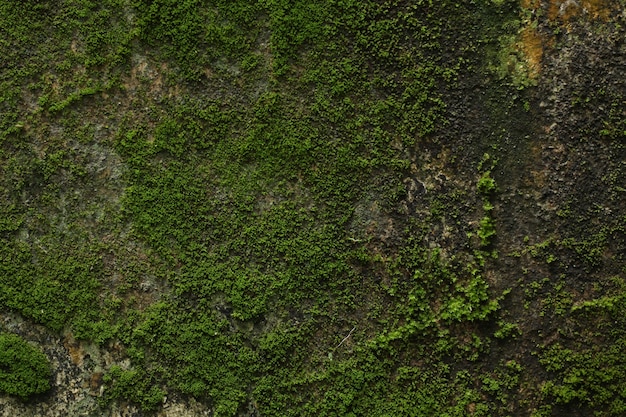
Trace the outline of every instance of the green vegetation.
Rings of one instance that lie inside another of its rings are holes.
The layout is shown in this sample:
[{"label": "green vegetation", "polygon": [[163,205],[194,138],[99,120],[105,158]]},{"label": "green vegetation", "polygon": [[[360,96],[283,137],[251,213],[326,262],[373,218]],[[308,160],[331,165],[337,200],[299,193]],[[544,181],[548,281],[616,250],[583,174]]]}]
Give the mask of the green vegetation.
[{"label": "green vegetation", "polygon": [[7,394],[17,396],[23,400],[25,400],[34,395],[44,393],[50,389],[51,375],[51,371],[50,364],[47,357],[37,348],[33,346],[17,335],[8,333],[0,333],[0,391]]},{"label": "green vegetation", "polygon": [[[523,59],[509,50],[519,31],[520,9],[516,1],[285,0],[231,1],[62,0],[58,2],[2,2],[0,52],[7,60],[0,67],[0,309],[13,312],[54,332],[67,332],[104,350],[116,347],[121,361],[104,370],[101,406],[129,401],[147,412],[157,411],[167,397],[194,397],[219,416],[237,416],[249,410],[269,416],[507,415],[576,404],[618,415],[622,408],[622,324],[601,344],[580,325],[581,344],[520,345],[541,318],[562,320],[555,334],[569,334],[572,317],[603,327],[616,320],[624,296],[617,279],[610,286],[597,270],[606,264],[615,278],[613,253],[619,253],[624,227],[615,221],[600,226],[591,220],[606,212],[599,206],[561,205],[554,234],[525,230],[526,240],[505,234],[514,229],[510,215],[511,160],[530,159],[523,149],[533,127],[517,127],[518,116],[528,117],[533,82],[524,66],[510,73],[506,59]],[[26,398],[49,388],[50,368],[24,344],[20,347],[26,368],[11,370],[25,385],[0,385],[4,392]],[[598,134],[618,143],[623,123],[614,105]],[[572,285],[569,273],[581,269],[598,279],[598,291]],[[620,200],[619,168],[611,167],[604,178],[615,208]],[[511,249],[534,270],[524,276],[497,255]],[[536,308],[536,316],[510,317],[519,303]],[[526,369],[538,356],[540,369]],[[14,335],[1,338],[18,346]]]},{"label": "green vegetation", "polygon": [[[618,296],[610,296],[581,303],[572,307],[571,312],[574,319],[583,319],[598,323],[598,329],[578,329],[572,330],[583,337],[582,342],[569,347],[559,343],[544,347],[539,355],[542,365],[557,376],[542,387],[542,393],[552,402],[559,404],[581,403],[593,409],[608,410],[603,415],[622,415],[626,410],[626,397],[621,384],[626,376],[626,364],[623,359],[623,348],[626,341],[622,325],[623,320],[621,312],[624,307],[624,293],[620,292]],[[623,280],[615,279],[616,283],[623,289]]]}]

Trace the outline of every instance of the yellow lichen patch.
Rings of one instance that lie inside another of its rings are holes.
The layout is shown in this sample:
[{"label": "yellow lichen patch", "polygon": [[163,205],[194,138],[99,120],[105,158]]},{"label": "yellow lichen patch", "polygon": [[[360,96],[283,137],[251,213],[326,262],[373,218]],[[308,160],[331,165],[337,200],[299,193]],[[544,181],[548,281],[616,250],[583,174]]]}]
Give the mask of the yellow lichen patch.
[{"label": "yellow lichen patch", "polygon": [[535,85],[541,72],[543,55],[545,48],[553,44],[553,38],[541,34],[533,24],[529,23],[522,26],[519,30],[517,34],[500,38],[500,50],[495,61],[493,62],[492,69],[502,78],[508,77],[512,83],[520,88]]},{"label": "yellow lichen patch", "polygon": [[537,77],[541,70],[541,66],[544,48],[545,43],[543,37],[539,34],[535,28],[531,26],[524,27],[520,34],[520,38],[519,47],[527,63],[528,73],[529,77],[533,79]]}]

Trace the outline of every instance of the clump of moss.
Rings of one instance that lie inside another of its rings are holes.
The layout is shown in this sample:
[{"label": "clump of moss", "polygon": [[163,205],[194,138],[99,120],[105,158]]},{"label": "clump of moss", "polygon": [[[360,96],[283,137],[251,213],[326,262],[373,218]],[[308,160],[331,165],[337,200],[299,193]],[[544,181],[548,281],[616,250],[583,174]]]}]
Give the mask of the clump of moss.
[{"label": "clump of moss", "polygon": [[0,333],[0,392],[26,399],[36,394],[44,393],[50,389],[51,368],[48,360],[44,353],[17,335],[6,333]]}]

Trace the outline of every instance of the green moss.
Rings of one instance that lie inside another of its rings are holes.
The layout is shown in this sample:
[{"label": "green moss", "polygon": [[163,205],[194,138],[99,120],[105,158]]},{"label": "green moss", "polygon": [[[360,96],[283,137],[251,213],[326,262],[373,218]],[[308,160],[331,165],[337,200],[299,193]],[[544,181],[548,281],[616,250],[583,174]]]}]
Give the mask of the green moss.
[{"label": "green moss", "polygon": [[72,319],[79,317],[97,318],[96,292],[99,286],[94,274],[97,263],[94,259],[84,258],[80,259],[69,257],[62,260],[56,251],[48,254],[42,252],[36,255],[41,257],[36,264],[32,262],[33,255],[25,244],[8,244],[3,241],[0,250],[0,263],[2,295],[0,299],[4,305],[19,311],[26,316],[57,330],[69,324]]},{"label": "green moss", "polygon": [[[0,18],[7,32],[0,49],[6,60],[0,84],[0,305],[54,331],[67,330],[104,348],[118,340],[131,361],[129,368],[112,367],[106,376],[105,401],[132,401],[145,410],[158,410],[166,394],[191,396],[212,406],[216,415],[234,416],[253,406],[260,415],[503,415],[514,413],[525,370],[515,361],[500,361],[524,327],[504,321],[502,288],[495,229],[512,230],[498,174],[509,166],[495,164],[509,138],[512,117],[501,108],[513,109],[511,91],[528,84],[526,69],[510,61],[519,4],[513,1],[326,1],[75,0],[46,4],[1,3]],[[540,259],[548,270],[561,268],[572,254],[592,272],[607,262],[619,228],[591,229],[591,233],[535,238],[534,229],[523,230],[541,243],[518,250],[520,261]],[[527,285],[527,300],[544,315],[564,317],[592,310],[611,315],[622,304],[619,293],[577,304],[564,279]],[[598,382],[586,386],[572,362],[551,366],[552,350],[539,352],[547,371],[558,375],[544,387],[543,402],[591,404],[582,393],[593,393],[600,406],[620,410],[618,389],[601,394]],[[615,144],[623,129],[616,95],[601,133]],[[459,131],[459,113],[487,118],[489,126],[468,132]],[[486,92],[493,102],[492,114],[481,106],[459,100],[470,91]],[[572,346],[566,352],[590,368],[602,371],[585,349]],[[488,87],[487,61],[513,84]],[[605,181],[619,202],[619,173],[612,171]],[[573,203],[570,212],[560,211],[563,221],[580,215]],[[598,350],[609,363],[622,367],[614,354]],[[613,388],[622,378],[620,371],[609,377]],[[476,186],[465,190],[465,176]]]},{"label": "green moss", "polygon": [[502,321],[498,323],[499,327],[494,333],[494,337],[498,339],[515,338],[521,335],[521,330],[517,324]]},{"label": "green moss", "polygon": [[106,395],[107,399],[121,399],[119,398],[129,399],[140,405],[145,410],[150,411],[155,410],[162,405],[165,396],[165,392],[156,386],[152,385],[152,380],[143,370],[123,369],[118,366],[113,366],[104,377],[104,381],[109,387]]},{"label": "green moss", "polygon": [[479,180],[477,186],[478,191],[484,196],[487,197],[493,194],[496,190],[496,184],[495,180],[491,176],[491,171],[485,171]]},{"label": "green moss", "polygon": [[8,333],[0,333],[0,391],[4,393],[18,397],[25,400],[34,395],[43,393],[47,391],[51,388],[51,368],[47,357],[41,350],[33,346],[20,337],[16,335]]}]

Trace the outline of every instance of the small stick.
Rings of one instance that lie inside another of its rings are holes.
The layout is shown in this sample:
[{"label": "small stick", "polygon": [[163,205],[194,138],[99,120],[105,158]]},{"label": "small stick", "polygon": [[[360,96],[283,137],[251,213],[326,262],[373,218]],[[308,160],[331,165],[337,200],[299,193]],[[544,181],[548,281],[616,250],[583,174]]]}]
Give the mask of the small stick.
[{"label": "small stick", "polygon": [[350,331],[348,335],[339,343],[335,349],[337,349],[349,338],[356,328],[356,326],[354,326]]}]

